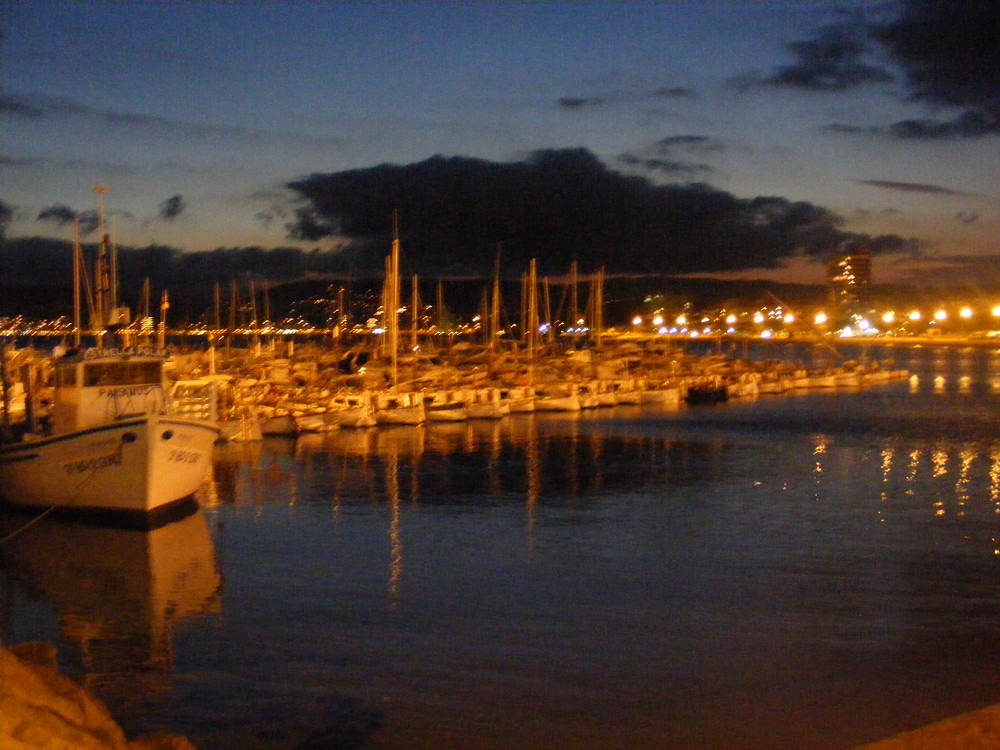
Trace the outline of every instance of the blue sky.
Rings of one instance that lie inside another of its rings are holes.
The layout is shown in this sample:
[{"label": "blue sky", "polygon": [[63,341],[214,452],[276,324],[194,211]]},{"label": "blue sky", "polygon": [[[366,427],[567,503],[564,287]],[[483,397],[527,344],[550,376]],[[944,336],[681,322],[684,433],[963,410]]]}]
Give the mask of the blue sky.
[{"label": "blue sky", "polygon": [[[154,241],[188,250],[254,245],[295,245],[284,236],[292,208],[285,183],[302,175],[422,160],[437,154],[517,161],[536,149],[586,147],[614,169],[660,181],[704,182],[743,198],[766,194],[823,205],[844,218],[844,229],[874,234],[892,233],[921,240],[921,257],[887,256],[876,267],[877,278],[888,280],[926,269],[954,270],[979,258],[996,263],[1000,222],[997,180],[1000,140],[995,132],[955,138],[895,138],[885,133],[891,123],[953,116],[940,102],[914,101],[885,50],[871,45],[857,59],[863,80],[828,87],[782,81],[779,73],[804,65],[809,53],[790,45],[820,38],[821,30],[887,20],[896,10],[894,3],[757,0],[649,2],[393,3],[365,2],[59,2],[2,0],[0,199],[14,210],[7,236],[70,236],[70,227],[36,218],[54,205],[85,211],[97,205],[92,186],[106,184],[118,242],[140,246]],[[823,267],[793,258],[786,269],[748,275],[820,282]]]}]

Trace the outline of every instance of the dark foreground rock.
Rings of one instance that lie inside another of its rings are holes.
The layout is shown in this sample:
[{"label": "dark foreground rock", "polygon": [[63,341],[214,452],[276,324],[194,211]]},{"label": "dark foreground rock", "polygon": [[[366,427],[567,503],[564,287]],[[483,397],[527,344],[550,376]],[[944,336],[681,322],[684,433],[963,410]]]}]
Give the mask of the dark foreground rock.
[{"label": "dark foreground rock", "polygon": [[1000,705],[994,705],[986,708],[955,716],[891,738],[857,748],[855,750],[1000,750]]},{"label": "dark foreground rock", "polygon": [[102,702],[72,680],[57,673],[55,648],[45,643],[31,643],[8,647],[0,646],[0,747],[9,750],[197,750],[186,738],[176,735],[158,734],[129,741]]}]

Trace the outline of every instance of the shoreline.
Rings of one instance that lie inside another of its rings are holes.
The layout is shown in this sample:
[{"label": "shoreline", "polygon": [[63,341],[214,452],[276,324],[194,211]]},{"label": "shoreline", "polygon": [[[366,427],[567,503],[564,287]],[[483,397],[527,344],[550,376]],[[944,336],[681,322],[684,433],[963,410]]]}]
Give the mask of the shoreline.
[{"label": "shoreline", "polygon": [[997,750],[1000,746],[1000,703],[954,716],[880,740],[854,748],[854,750]]}]

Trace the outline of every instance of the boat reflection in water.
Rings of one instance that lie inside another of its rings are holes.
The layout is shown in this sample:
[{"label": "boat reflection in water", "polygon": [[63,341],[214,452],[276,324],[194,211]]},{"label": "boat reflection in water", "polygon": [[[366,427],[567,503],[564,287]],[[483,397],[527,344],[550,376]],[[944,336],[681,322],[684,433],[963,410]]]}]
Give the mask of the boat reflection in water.
[{"label": "boat reflection in water", "polygon": [[[58,647],[63,669],[108,704],[113,713],[139,703],[151,694],[171,688],[174,657],[172,639],[177,626],[190,618],[220,611],[221,575],[217,565],[214,545],[204,513],[200,511],[152,531],[104,527],[47,519],[18,532],[31,517],[12,513],[0,514],[0,566],[7,595],[4,607],[9,609],[19,596],[51,605],[57,618],[60,641]],[[0,627],[0,638],[16,640],[19,635]],[[8,611],[0,619],[0,626],[7,625],[12,613]]]}]

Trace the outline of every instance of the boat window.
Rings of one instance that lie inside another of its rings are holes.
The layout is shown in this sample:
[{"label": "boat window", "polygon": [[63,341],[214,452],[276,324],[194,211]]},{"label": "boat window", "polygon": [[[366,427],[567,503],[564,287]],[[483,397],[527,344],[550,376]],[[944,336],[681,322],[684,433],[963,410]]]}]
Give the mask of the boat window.
[{"label": "boat window", "polygon": [[55,387],[60,387],[75,386],[77,382],[77,365],[75,365],[57,367],[55,371],[56,375]]},{"label": "boat window", "polygon": [[88,387],[99,386],[118,386],[152,384],[159,385],[161,381],[161,363],[157,361],[125,361],[123,362],[97,363],[90,363],[85,366],[84,386]]}]

